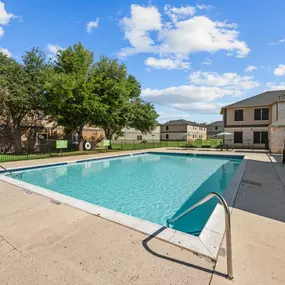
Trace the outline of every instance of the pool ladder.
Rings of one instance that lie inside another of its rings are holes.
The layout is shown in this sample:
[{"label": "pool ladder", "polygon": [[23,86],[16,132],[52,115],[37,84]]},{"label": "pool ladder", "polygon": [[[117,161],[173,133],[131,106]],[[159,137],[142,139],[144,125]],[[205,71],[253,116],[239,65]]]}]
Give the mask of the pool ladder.
[{"label": "pool ladder", "polygon": [[233,279],[233,269],[232,254],[232,250],[231,229],[231,221],[230,214],[231,216],[230,210],[227,203],[223,197],[223,196],[215,192],[212,192],[206,196],[197,203],[176,217],[172,219],[167,219],[167,226],[169,227],[169,223],[173,223],[189,213],[196,208],[201,205],[205,203],[214,197],[218,199],[221,203],[224,209],[225,215],[225,219],[226,239],[227,261],[227,276],[229,279]]},{"label": "pool ladder", "polygon": [[4,172],[7,172],[11,175],[15,175],[15,177],[20,176],[18,177],[22,177],[22,173],[14,174],[13,172],[1,165],[0,164],[0,168],[4,170],[6,171]]}]

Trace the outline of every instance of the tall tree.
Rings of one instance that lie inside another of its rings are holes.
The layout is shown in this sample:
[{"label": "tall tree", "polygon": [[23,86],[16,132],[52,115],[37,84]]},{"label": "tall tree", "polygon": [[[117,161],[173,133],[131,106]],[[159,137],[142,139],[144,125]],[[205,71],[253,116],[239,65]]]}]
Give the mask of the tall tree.
[{"label": "tall tree", "polygon": [[14,140],[16,152],[22,152],[21,133],[22,135],[22,125],[25,120],[29,119],[35,115],[35,111],[39,109],[39,99],[41,96],[43,89],[43,83],[40,78],[41,78],[42,70],[44,66],[44,56],[39,49],[35,48],[23,55],[23,64],[18,63],[12,58],[10,58],[0,52],[0,110],[1,108],[0,120],[3,121],[10,126]]},{"label": "tall tree", "polygon": [[129,126],[138,130],[145,134],[152,132],[158,124],[157,123],[158,114],[157,113],[153,105],[144,101],[140,99],[138,99],[134,101],[133,102],[131,110],[131,115],[129,121]]},{"label": "tall tree", "polygon": [[48,72],[48,79],[46,83],[45,94],[46,100],[47,112],[56,120],[58,124],[62,126],[69,131],[77,131],[79,134],[79,150],[83,150],[83,129],[85,125],[89,124],[92,118],[99,116],[100,112],[104,112],[100,103],[100,99],[92,90],[93,86],[90,80],[90,75],[93,62],[93,53],[83,47],[82,43],[78,43],[66,49],[58,51],[56,58]]},{"label": "tall tree", "polygon": [[116,59],[110,59],[106,57],[101,57],[100,61],[95,64],[92,70],[91,74],[93,85],[93,92],[99,96],[107,111],[105,116],[97,117],[92,120],[92,124],[100,126],[104,129],[107,139],[112,140],[114,135],[121,135],[123,127],[130,126],[139,129],[145,132],[151,131],[155,126],[158,115],[152,105],[144,103],[140,98],[141,90],[141,86],[134,76],[127,74],[126,66],[123,64],[119,64]]}]

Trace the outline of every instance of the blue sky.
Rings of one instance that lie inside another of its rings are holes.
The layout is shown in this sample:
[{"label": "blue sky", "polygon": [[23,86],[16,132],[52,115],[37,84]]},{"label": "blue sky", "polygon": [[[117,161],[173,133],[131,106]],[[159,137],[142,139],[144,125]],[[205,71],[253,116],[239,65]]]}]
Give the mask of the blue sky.
[{"label": "blue sky", "polygon": [[126,64],[129,72],[137,77],[143,88],[142,95],[144,99],[153,103],[160,114],[159,122],[181,118],[201,122],[209,122],[220,119],[219,111],[222,106],[262,92],[266,90],[285,89],[285,0],[235,1],[159,1],[72,0],[66,1],[60,0],[38,1],[9,0],[0,2],[0,49],[19,61],[23,53],[36,45],[46,52],[47,56],[53,56],[57,49],[66,47],[80,41],[94,53],[97,60],[102,55],[117,57]]}]

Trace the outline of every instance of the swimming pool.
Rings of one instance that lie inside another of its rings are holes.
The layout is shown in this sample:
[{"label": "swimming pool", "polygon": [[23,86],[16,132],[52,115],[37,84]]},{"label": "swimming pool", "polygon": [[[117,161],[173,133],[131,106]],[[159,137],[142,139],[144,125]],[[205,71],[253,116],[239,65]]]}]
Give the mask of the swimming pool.
[{"label": "swimming pool", "polygon": [[[122,213],[165,226],[168,218],[173,218],[182,212],[209,193],[213,191],[223,194],[232,177],[242,161],[241,157],[198,156],[178,154],[145,153],[137,155],[90,161],[73,164],[28,170],[23,172],[22,178],[16,178],[29,183],[41,187]],[[199,235],[216,205],[215,201],[211,200],[188,215],[184,217],[172,225],[174,229],[194,235]]]}]

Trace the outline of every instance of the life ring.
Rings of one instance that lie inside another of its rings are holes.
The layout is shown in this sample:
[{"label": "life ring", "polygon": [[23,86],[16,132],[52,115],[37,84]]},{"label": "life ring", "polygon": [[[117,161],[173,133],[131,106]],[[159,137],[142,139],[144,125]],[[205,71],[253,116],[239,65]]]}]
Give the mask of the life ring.
[{"label": "life ring", "polygon": [[85,148],[86,150],[90,150],[91,149],[91,145],[90,142],[86,142],[85,144]]}]

